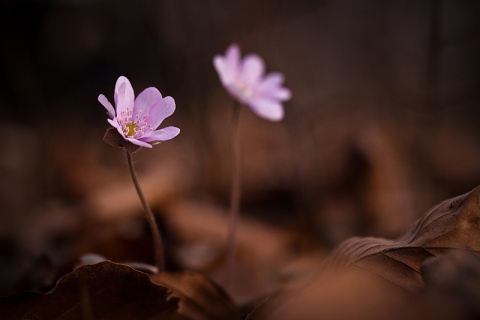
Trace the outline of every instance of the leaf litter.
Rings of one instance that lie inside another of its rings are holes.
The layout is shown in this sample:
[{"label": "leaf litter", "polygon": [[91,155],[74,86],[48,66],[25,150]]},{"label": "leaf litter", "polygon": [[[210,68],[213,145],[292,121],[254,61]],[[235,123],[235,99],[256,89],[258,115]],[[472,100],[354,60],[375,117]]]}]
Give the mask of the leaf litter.
[{"label": "leaf litter", "polygon": [[203,275],[195,272],[161,273],[151,277],[147,274],[134,269],[129,266],[106,261],[95,264],[82,266],[59,279],[56,286],[48,293],[23,292],[10,295],[0,299],[0,315],[6,319],[50,319],[54,320],[73,319],[213,319],[233,319],[237,310],[226,294]]},{"label": "leaf litter", "polygon": [[324,261],[317,276],[309,283],[301,288],[284,292],[265,308],[262,319],[328,319],[332,318],[339,319],[403,319],[407,317],[413,319],[431,318],[442,319],[470,319],[480,316],[480,255],[480,188],[477,188],[463,195],[444,201],[431,209],[422,217],[411,225],[404,235],[394,240],[371,237],[356,237],[348,239],[335,248]]},{"label": "leaf litter", "polygon": [[[357,237],[346,240],[330,253],[321,265],[317,276],[301,287],[286,285],[287,290],[277,295],[271,295],[257,310],[255,305],[251,305],[252,314],[248,314],[248,319],[307,319],[311,318],[362,319],[404,318],[419,319],[424,317],[468,319],[479,315],[480,292],[478,288],[480,283],[480,187],[468,193],[445,201],[427,211],[425,215],[411,225],[404,235],[394,240],[370,237]],[[0,301],[0,314],[9,319],[25,318],[40,319],[114,319],[118,318],[139,319],[236,319],[240,310],[223,290],[201,273],[190,271],[149,275],[125,265],[105,261],[92,265],[83,266],[59,279],[54,289],[47,293],[22,292],[3,297]]]}]

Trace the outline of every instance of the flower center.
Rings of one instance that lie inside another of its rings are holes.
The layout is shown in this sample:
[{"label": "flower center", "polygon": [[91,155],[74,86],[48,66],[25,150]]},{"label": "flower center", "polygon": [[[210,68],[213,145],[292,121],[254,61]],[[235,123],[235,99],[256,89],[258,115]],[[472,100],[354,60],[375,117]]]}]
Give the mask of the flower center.
[{"label": "flower center", "polygon": [[138,125],[137,124],[132,122],[127,122],[129,123],[125,123],[123,130],[126,136],[133,137],[135,133],[138,129]]},{"label": "flower center", "polygon": [[232,89],[234,90],[235,94],[236,95],[240,97],[240,99],[244,100],[248,100],[255,99],[258,94],[256,88],[249,84],[243,81],[239,80],[235,84]]},{"label": "flower center", "polygon": [[253,97],[255,93],[254,90],[247,85],[246,85],[242,87],[241,90],[245,97],[250,98],[252,98]]},{"label": "flower center", "polygon": [[120,116],[117,120],[122,129],[125,136],[137,139],[141,137],[146,133],[154,130],[151,124],[147,122],[149,115],[147,114],[143,114],[143,110],[140,110],[134,117],[132,110],[128,109],[126,111],[122,111]]}]

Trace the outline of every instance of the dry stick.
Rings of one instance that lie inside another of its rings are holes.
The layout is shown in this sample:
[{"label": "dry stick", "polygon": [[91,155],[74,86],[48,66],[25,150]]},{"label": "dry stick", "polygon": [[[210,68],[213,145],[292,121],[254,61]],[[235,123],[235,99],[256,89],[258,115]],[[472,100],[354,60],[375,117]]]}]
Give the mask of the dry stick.
[{"label": "dry stick", "polygon": [[161,238],[159,230],[153,214],[150,207],[147,202],[141,189],[139,184],[135,169],[134,168],[131,155],[127,150],[126,152],[127,158],[130,171],[133,182],[138,195],[144,208],[147,220],[150,227],[153,239],[156,266],[158,267],[159,272],[164,271],[165,264],[163,251],[163,247]]},{"label": "dry stick", "polygon": [[239,114],[240,116],[241,105],[237,102],[234,103],[232,118],[231,145],[231,164],[232,168],[230,209],[228,218],[229,220],[225,258],[226,264],[224,284],[227,286],[231,280],[233,269],[235,263],[236,239],[236,235],[238,220],[240,212],[241,184],[240,156]]}]

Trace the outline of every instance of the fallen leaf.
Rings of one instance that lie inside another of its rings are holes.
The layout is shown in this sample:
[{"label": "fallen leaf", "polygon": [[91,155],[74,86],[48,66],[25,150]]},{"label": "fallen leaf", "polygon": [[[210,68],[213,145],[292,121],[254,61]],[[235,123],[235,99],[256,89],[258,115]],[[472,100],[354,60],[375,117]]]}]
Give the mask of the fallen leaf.
[{"label": "fallen leaf", "polygon": [[58,281],[56,286],[51,292],[46,294],[30,292],[17,293],[0,299],[0,314],[2,319],[68,320],[75,319],[83,320],[104,319],[186,319],[177,312],[178,300],[170,295],[169,289],[152,282],[149,276],[130,267],[108,261],[93,265],[89,265],[81,267],[63,277]]},{"label": "fallen leaf", "polygon": [[[280,295],[259,312],[260,317],[254,319],[389,319],[423,319],[427,318],[444,319],[467,319],[478,318],[479,312],[478,305],[480,294],[480,204],[480,187],[468,193],[445,201],[434,207],[412,225],[403,236],[395,240],[369,237],[348,239],[337,247],[325,260],[319,273],[306,285],[292,289]],[[463,254],[455,253],[463,250]]]},{"label": "fallen leaf", "polygon": [[178,312],[182,315],[190,319],[201,320],[216,320],[235,319],[238,311],[234,304],[222,289],[201,273],[188,271],[174,273],[164,272],[152,276],[152,281],[156,283],[171,289],[171,296],[179,299],[179,305]]},{"label": "fallen leaf", "polygon": [[412,293],[418,294],[424,288],[424,283],[421,271],[421,265],[426,259],[438,256],[452,249],[464,249],[480,255],[480,188],[476,188],[469,193],[444,201],[431,209],[421,218],[415,222],[411,226],[403,236],[395,240],[371,237],[359,238],[350,238],[338,246],[325,261],[325,268],[338,270],[350,267],[358,267],[377,275]]}]

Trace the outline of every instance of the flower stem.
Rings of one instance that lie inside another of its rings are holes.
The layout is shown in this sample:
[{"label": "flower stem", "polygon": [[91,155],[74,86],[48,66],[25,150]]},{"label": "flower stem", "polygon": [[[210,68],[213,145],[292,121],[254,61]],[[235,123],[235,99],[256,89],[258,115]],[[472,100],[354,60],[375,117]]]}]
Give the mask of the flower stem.
[{"label": "flower stem", "polygon": [[225,258],[226,267],[225,272],[225,277],[224,281],[227,286],[232,276],[233,269],[235,262],[235,253],[237,245],[236,236],[237,226],[240,213],[241,183],[241,170],[240,162],[241,154],[240,141],[239,118],[241,106],[238,102],[235,102],[233,108],[231,134],[231,162],[232,170],[230,203],[229,218]]},{"label": "flower stem", "polygon": [[163,247],[161,238],[159,230],[153,214],[149,205],[146,200],[139,184],[136,172],[134,168],[131,154],[127,150],[126,152],[127,158],[130,171],[133,182],[138,195],[142,204],[144,208],[147,221],[150,227],[153,239],[154,250],[155,254],[155,263],[158,268],[159,272],[163,271],[165,266]]}]

